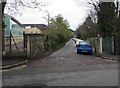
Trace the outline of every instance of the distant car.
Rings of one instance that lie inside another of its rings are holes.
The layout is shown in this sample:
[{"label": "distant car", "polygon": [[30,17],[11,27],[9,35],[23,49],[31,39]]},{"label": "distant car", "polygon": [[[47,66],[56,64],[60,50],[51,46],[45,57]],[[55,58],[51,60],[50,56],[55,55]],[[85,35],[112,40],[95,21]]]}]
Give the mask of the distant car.
[{"label": "distant car", "polygon": [[79,45],[76,46],[77,50],[77,54],[81,53],[85,53],[92,54],[93,50],[93,47],[90,45],[91,44],[85,41],[81,41],[79,44]]}]

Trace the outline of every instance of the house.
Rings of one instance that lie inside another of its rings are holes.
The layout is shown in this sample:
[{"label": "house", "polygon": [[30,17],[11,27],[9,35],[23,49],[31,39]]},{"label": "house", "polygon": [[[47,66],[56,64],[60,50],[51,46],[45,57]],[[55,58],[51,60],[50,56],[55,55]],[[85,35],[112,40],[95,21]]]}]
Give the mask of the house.
[{"label": "house", "polygon": [[23,24],[27,29],[27,27],[32,28],[39,28],[37,29],[41,30],[41,32],[45,34],[46,32],[47,34],[48,29],[47,25],[43,24]]},{"label": "house", "polygon": [[35,27],[33,28],[28,28],[24,30],[25,32],[25,34],[42,34],[41,30]]},{"label": "house", "polygon": [[[23,41],[23,31],[25,27],[23,26],[25,25],[23,25],[17,20],[13,17],[9,15],[5,14],[5,16],[4,21],[6,26],[5,29],[4,33],[5,37],[5,45],[9,45],[10,43],[10,37],[12,36],[12,40],[11,38],[12,42],[11,43],[13,44],[15,43],[14,42],[19,43],[19,42]],[[13,42],[13,41],[13,37],[15,41]]]}]

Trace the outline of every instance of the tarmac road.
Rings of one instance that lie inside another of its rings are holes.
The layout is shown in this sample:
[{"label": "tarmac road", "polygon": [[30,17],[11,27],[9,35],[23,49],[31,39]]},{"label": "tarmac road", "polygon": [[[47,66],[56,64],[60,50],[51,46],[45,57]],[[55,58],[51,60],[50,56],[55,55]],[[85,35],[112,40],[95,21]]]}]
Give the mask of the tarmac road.
[{"label": "tarmac road", "polygon": [[48,57],[45,58],[41,60],[42,59],[38,59],[28,62],[24,68],[16,68],[16,69],[4,72],[3,73],[3,84],[4,86],[8,86],[12,85],[13,86],[33,85],[41,85],[41,83],[45,84],[48,86],[117,86],[118,84],[118,63],[114,63],[111,61],[107,61],[99,58],[93,55],[90,55],[76,54],[76,50],[74,42],[71,40],[68,42],[67,42],[65,46]]}]

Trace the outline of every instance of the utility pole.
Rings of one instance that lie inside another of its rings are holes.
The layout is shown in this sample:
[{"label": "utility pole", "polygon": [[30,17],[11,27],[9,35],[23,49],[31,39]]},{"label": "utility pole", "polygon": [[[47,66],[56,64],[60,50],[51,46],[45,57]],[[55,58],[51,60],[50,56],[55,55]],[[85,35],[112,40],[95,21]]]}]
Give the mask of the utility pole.
[{"label": "utility pole", "polygon": [[4,52],[5,54],[5,39],[4,34],[5,24],[3,20],[4,16],[4,9],[6,4],[6,0],[0,0],[0,13],[1,11],[0,16],[0,34],[1,32],[0,37],[2,38],[0,38],[2,42],[1,43],[0,45],[2,45],[1,49],[0,47],[1,50],[0,51],[2,51],[2,57]]}]

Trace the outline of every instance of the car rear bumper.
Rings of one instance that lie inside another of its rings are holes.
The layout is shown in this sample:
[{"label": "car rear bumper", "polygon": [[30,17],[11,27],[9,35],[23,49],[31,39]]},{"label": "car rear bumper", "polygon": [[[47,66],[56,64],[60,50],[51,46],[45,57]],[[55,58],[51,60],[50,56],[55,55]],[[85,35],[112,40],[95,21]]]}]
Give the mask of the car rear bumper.
[{"label": "car rear bumper", "polygon": [[92,53],[92,50],[89,50],[77,49],[77,52],[82,53]]}]

